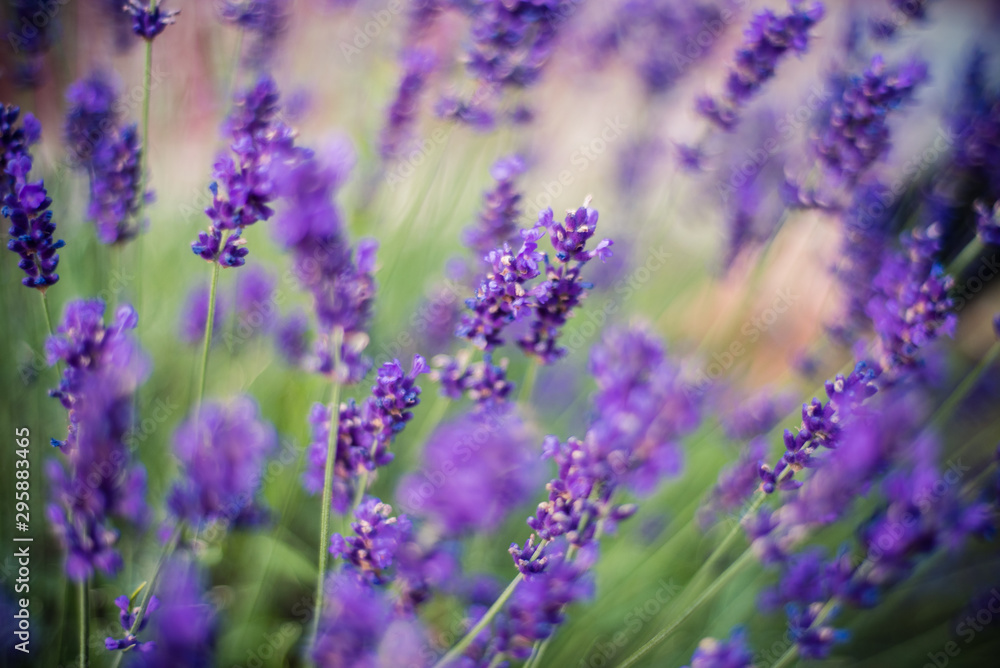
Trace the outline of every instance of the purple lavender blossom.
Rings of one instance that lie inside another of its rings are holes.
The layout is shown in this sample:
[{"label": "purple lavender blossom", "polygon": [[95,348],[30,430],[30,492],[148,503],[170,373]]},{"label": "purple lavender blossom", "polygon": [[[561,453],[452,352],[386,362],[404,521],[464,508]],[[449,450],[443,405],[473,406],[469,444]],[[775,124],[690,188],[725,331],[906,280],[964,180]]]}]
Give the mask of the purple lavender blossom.
[{"label": "purple lavender blossom", "polygon": [[531,654],[534,643],[549,638],[564,620],[564,611],[570,604],[592,598],[594,589],[592,578],[588,571],[597,559],[597,548],[593,545],[585,547],[578,552],[575,560],[568,560],[565,555],[566,546],[562,544],[549,553],[549,561],[544,571],[527,575],[512,597],[507,610],[506,624],[501,624],[497,634],[498,650],[517,660],[526,660]]},{"label": "purple lavender blossom", "polygon": [[526,166],[523,158],[516,154],[499,159],[491,169],[491,175],[497,183],[493,189],[484,193],[482,210],[475,225],[465,229],[462,241],[479,256],[483,256],[506,243],[513,243],[517,237],[521,195],[516,188],[515,181],[524,173]]},{"label": "purple lavender blossom", "polygon": [[876,161],[888,151],[890,145],[889,112],[912,99],[917,87],[927,79],[928,67],[925,62],[916,60],[908,62],[897,70],[888,70],[881,55],[876,55],[863,75],[850,77],[839,100],[832,105],[827,119],[814,142],[814,148],[827,172],[847,182],[854,182]]},{"label": "purple lavender blossom", "polygon": [[397,517],[391,516],[392,508],[377,498],[369,497],[362,502],[354,512],[356,520],[350,525],[356,535],[345,537],[338,533],[332,534],[329,552],[335,557],[341,557],[356,571],[373,584],[382,584],[388,581],[385,571],[391,568],[402,543],[412,540],[413,526],[405,515]]},{"label": "purple lavender blossom", "polygon": [[[11,152],[5,153],[6,167],[6,177],[3,184],[10,189],[4,196],[0,213],[10,221],[8,248],[20,256],[19,268],[27,274],[22,280],[23,285],[43,291],[58,282],[59,276],[56,272],[59,260],[58,250],[65,245],[63,240],[54,240],[52,236],[56,229],[52,211],[48,209],[52,202],[48,195],[42,180],[34,182],[27,180],[32,167],[32,158],[27,150],[28,145],[37,140],[41,130],[36,120],[29,113],[24,120],[24,131],[25,143],[21,145],[19,153],[14,154],[13,132]],[[4,113],[10,119],[9,112]]]},{"label": "purple lavender blossom", "polygon": [[482,361],[470,363],[466,360],[444,356],[442,368],[433,372],[432,378],[440,384],[442,395],[455,400],[468,393],[470,399],[480,408],[503,403],[515,386],[506,378],[507,360],[503,359],[499,364],[494,364],[491,355],[487,354]]},{"label": "purple lavender blossom", "polygon": [[[709,55],[721,35],[713,30],[713,41],[706,46],[699,39],[699,31],[705,30],[707,26],[719,26],[720,32],[725,26],[718,7],[701,3],[681,4],[667,0],[625,0],[616,6],[610,21],[591,37],[593,59],[600,65],[616,54],[636,73],[650,95],[661,94],[671,89],[687,71]],[[688,49],[679,49],[678,45],[696,43],[699,47],[695,53]]]},{"label": "purple lavender blossom", "polygon": [[1000,244],[1000,201],[996,202],[991,209],[984,201],[976,201],[975,206],[978,238],[983,244],[996,246]]},{"label": "purple lavender blossom", "polygon": [[[329,145],[324,161],[310,151],[298,150],[287,155],[276,175],[277,188],[287,204],[273,228],[279,244],[292,252],[293,272],[303,286],[313,294],[319,330],[315,346],[316,370],[323,374],[336,373],[341,382],[358,382],[370,367],[362,353],[368,342],[367,330],[374,296],[377,243],[369,239],[359,240],[355,257],[347,239],[341,214],[333,199],[346,180],[354,161],[353,151],[345,141]],[[338,333],[342,335],[339,355],[341,367],[333,369],[333,344]]]},{"label": "purple lavender blossom", "polygon": [[452,536],[474,531],[489,532],[498,528],[505,518],[538,486],[542,471],[525,425],[514,410],[470,413],[440,426],[431,434],[422,455],[422,462],[419,470],[404,477],[397,491],[397,498],[408,513],[425,517],[446,534]]},{"label": "purple lavender blossom", "polygon": [[759,485],[758,471],[761,463],[768,453],[767,440],[762,437],[756,437],[740,452],[738,460],[720,471],[716,484],[710,492],[706,503],[700,511],[699,519],[703,527],[715,521],[724,513],[731,513],[740,509]]},{"label": "purple lavender blossom", "polygon": [[250,66],[260,69],[266,69],[272,62],[281,40],[286,32],[291,10],[288,0],[223,0],[219,11],[223,21],[229,23],[250,35],[252,41],[244,57]]},{"label": "purple lavender blossom", "polygon": [[20,115],[20,108],[13,105],[0,105],[0,201],[13,191],[15,179],[7,170],[11,162],[18,157],[29,153],[29,148],[40,140],[41,126],[37,119],[30,112],[26,114],[20,127],[15,127]]},{"label": "purple lavender blossom", "polygon": [[342,572],[328,575],[324,586],[327,593],[314,645],[310,649],[310,658],[318,666],[351,666],[410,665],[427,650],[425,634],[418,622],[408,614],[395,612],[387,594],[349,573]]},{"label": "purple lavender blossom", "polygon": [[503,344],[502,333],[505,327],[530,311],[532,294],[525,288],[528,282],[540,275],[539,263],[545,256],[537,250],[537,242],[545,233],[545,228],[540,224],[529,230],[520,230],[523,244],[516,254],[506,242],[502,247],[490,252],[484,259],[490,264],[491,268],[482,281],[474,299],[466,300],[471,313],[464,313],[456,335],[470,341],[482,350],[488,351]]},{"label": "purple lavender blossom", "polygon": [[[385,364],[379,369],[372,393],[360,406],[352,400],[340,405],[337,440],[335,455],[332,507],[339,513],[344,513],[353,497],[355,487],[365,471],[371,472],[390,463],[395,456],[388,449],[394,439],[403,429],[412,416],[410,409],[419,403],[420,388],[415,383],[418,376],[429,369],[422,357],[415,355],[410,372],[405,374],[398,360]],[[309,466],[303,475],[303,484],[308,492],[317,493],[323,489],[330,431],[330,409],[317,402],[308,417],[312,427],[312,440],[307,453]]]},{"label": "purple lavender blossom", "polygon": [[611,329],[592,350],[588,368],[597,382],[598,391],[594,398],[597,413],[585,439],[592,447],[598,448],[601,460],[611,467],[611,473],[640,493],[651,491],[663,477],[676,474],[681,466],[680,439],[694,430],[701,421],[701,404],[690,396],[680,376],[680,368],[665,352],[660,342],[643,328]]},{"label": "purple lavender blossom", "polygon": [[735,61],[727,80],[726,91],[722,98],[716,99],[706,96],[699,99],[697,106],[699,112],[723,129],[732,129],[738,121],[738,113],[774,74],[778,63],[790,50],[800,54],[807,50],[810,30],[824,15],[824,6],[818,2],[805,9],[801,0],[789,0],[790,14],[779,16],[769,10],[762,10],[756,13],[745,31],[743,46],[736,52]]},{"label": "purple lavender blossom", "polygon": [[691,663],[683,668],[753,668],[753,655],[747,645],[745,631],[741,628],[735,628],[727,640],[721,641],[711,638],[705,638],[701,640],[691,659]]},{"label": "purple lavender blossom", "polygon": [[74,83],[67,93],[68,110],[64,130],[74,166],[88,175],[90,194],[87,217],[96,224],[98,237],[102,243],[111,244],[124,242],[138,235],[146,221],[136,219],[143,203],[152,201],[152,192],[143,193],[141,142],[136,125],[123,125],[118,111],[119,87],[109,74],[96,70],[86,77]]},{"label": "purple lavender blossom", "polygon": [[[6,38],[12,50],[23,58],[14,70],[14,79],[21,86],[28,88],[37,88],[42,82],[43,55],[51,48],[54,36],[59,28],[56,19],[59,13],[59,0],[12,0],[9,4],[10,8],[8,28],[6,32]],[[37,16],[46,17],[40,21]]]},{"label": "purple lavender blossom", "polygon": [[86,77],[71,84],[67,90],[66,97],[68,109],[64,125],[65,140],[75,166],[83,168],[88,166],[97,147],[119,124],[120,118],[115,106],[118,95],[118,87],[109,74],[102,70],[95,70]]},{"label": "purple lavender blossom", "polygon": [[574,308],[579,306],[586,292],[592,285],[581,280],[581,272],[586,263],[598,256],[604,261],[611,256],[612,240],[602,239],[593,250],[586,250],[586,244],[595,233],[599,213],[585,204],[574,212],[567,212],[564,225],[554,221],[552,209],[547,209],[539,215],[538,226],[546,228],[553,246],[557,263],[553,264],[545,256],[546,280],[533,289],[531,333],[518,340],[519,347],[528,355],[534,357],[544,364],[551,364],[565,356],[567,350],[557,344],[562,328],[572,314]]},{"label": "purple lavender blossom", "polygon": [[226,404],[207,402],[198,407],[196,414],[181,424],[174,435],[174,451],[181,464],[182,474],[169,493],[168,506],[175,519],[200,526],[213,522],[240,523],[248,518],[255,519],[259,512],[257,495],[260,489],[262,472],[266,459],[277,446],[276,433],[270,424],[262,420],[255,402],[247,396],[240,396]]},{"label": "purple lavender blossom", "polygon": [[[225,130],[233,139],[231,146],[232,155],[221,155],[216,162],[213,171],[214,180],[210,186],[214,201],[205,211],[212,222],[207,232],[200,233],[198,240],[191,244],[192,252],[210,262],[216,262],[225,267],[241,267],[248,252],[241,234],[243,229],[260,221],[267,221],[274,212],[270,206],[276,195],[276,188],[271,166],[276,159],[275,154],[287,150],[290,141],[290,130],[278,118],[278,89],[273,79],[264,77],[252,88],[236,95],[234,106],[225,124]],[[228,233],[224,241],[223,231]]]},{"label": "purple lavender blossom", "polygon": [[874,293],[866,309],[878,336],[880,361],[884,369],[893,377],[918,367],[920,363],[919,351],[943,334],[952,336],[957,322],[949,292],[954,280],[933,260],[940,246],[940,229],[936,224],[924,230],[916,230],[903,238],[905,253],[888,251],[883,258],[882,267],[874,281]]},{"label": "purple lavender blossom", "polygon": [[824,403],[815,398],[809,404],[802,404],[802,425],[795,431],[786,429],[783,435],[786,451],[773,470],[768,464],[761,465],[759,472],[762,483],[761,489],[768,494],[774,493],[775,489],[788,490],[798,489],[803,483],[793,479],[795,473],[803,468],[814,465],[814,452],[820,447],[835,449],[841,444],[841,425],[871,396],[877,391],[874,381],[879,372],[860,361],[848,376],[839,375],[825,384],[829,401]]},{"label": "purple lavender blossom", "polygon": [[432,52],[422,49],[409,49],[403,53],[403,75],[395,97],[387,112],[387,120],[380,137],[380,152],[383,159],[387,161],[400,156],[409,148],[412,141],[413,129],[419,117],[419,109],[420,99],[429,77],[435,66],[435,60]]},{"label": "purple lavender blossom", "polygon": [[157,589],[160,606],[151,614],[145,636],[150,639],[146,644],[146,651],[130,652],[129,664],[142,668],[166,668],[179,665],[194,668],[208,668],[215,664],[215,650],[220,631],[215,606],[206,596],[205,577],[197,563],[189,557],[174,556],[165,565]]},{"label": "purple lavender blossom", "polygon": [[823,606],[823,602],[817,602],[803,609],[797,606],[790,606],[788,610],[789,630],[796,643],[799,655],[804,659],[822,659],[827,657],[835,644],[842,643],[847,640],[846,632],[837,630],[825,623],[834,615],[830,615],[819,626],[815,625]]},{"label": "purple lavender blossom", "polygon": [[131,464],[127,440],[132,426],[133,395],[149,374],[149,362],[129,331],[137,327],[137,315],[130,306],[120,306],[113,322],[105,327],[103,320],[105,308],[104,302],[79,300],[67,304],[62,322],[46,343],[46,355],[50,365],[62,360],[65,366],[58,389],[49,392],[68,410],[69,424],[66,440],[51,440],[65,456],[65,465],[53,459],[45,465],[53,499],[45,512],[66,554],[66,570],[68,577],[75,581],[85,580],[97,569],[111,576],[121,567],[121,558],[116,549],[118,534],[112,524],[112,519],[122,519],[135,524],[144,523],[148,512],[145,502],[146,473],[142,466]]},{"label": "purple lavender blossom", "polygon": [[[125,636],[119,640],[108,636],[105,641],[105,648],[110,651],[123,650],[134,648],[141,652],[149,652],[155,648],[155,643],[151,641],[141,642],[131,631],[139,612],[140,606],[133,606],[129,596],[123,595],[115,599],[115,605],[120,609],[119,620]],[[160,606],[160,599],[153,595],[150,600],[141,622],[135,632],[140,634],[147,626],[150,617]]]},{"label": "purple lavender blossom", "polygon": [[163,10],[162,1],[152,2],[148,4],[143,0],[129,0],[124,6],[124,10],[133,17],[132,29],[133,33],[147,41],[151,41],[158,35],[175,22],[180,10]]}]

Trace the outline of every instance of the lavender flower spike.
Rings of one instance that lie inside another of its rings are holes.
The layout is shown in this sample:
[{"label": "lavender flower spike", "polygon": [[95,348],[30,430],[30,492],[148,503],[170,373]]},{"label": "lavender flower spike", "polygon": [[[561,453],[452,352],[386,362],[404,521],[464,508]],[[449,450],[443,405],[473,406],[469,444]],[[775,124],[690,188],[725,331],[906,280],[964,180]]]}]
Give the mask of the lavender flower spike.
[{"label": "lavender flower spike", "polygon": [[595,257],[600,257],[605,262],[612,254],[610,248],[614,243],[609,239],[602,239],[593,250],[586,250],[586,244],[595,233],[599,212],[588,207],[589,199],[583,206],[566,214],[564,225],[555,221],[551,208],[541,213],[538,223],[549,231],[549,237],[555,251],[557,263],[553,265],[546,256],[546,280],[533,291],[535,299],[532,305],[534,316],[531,326],[531,332],[518,341],[519,347],[527,354],[535,357],[545,364],[551,364],[566,355],[566,349],[557,345],[560,331],[581,301],[591,284],[582,281],[580,273],[585,264]]},{"label": "lavender flower spike", "polygon": [[406,50],[403,56],[404,73],[395,98],[387,112],[387,122],[381,133],[380,142],[380,153],[385,161],[399,156],[409,148],[413,127],[418,120],[420,98],[435,64],[433,52],[420,49]]},{"label": "lavender flower spike", "polygon": [[25,118],[22,130],[12,130],[10,126],[17,115],[16,108],[3,107],[4,126],[3,130],[4,152],[3,159],[6,173],[3,178],[5,192],[0,213],[10,221],[8,249],[18,254],[21,259],[18,265],[27,275],[22,280],[23,285],[43,291],[58,282],[59,276],[55,271],[59,261],[58,249],[65,245],[62,240],[54,240],[52,235],[57,230],[49,207],[53,201],[48,197],[43,181],[32,182],[27,179],[32,167],[32,158],[27,148],[37,141],[41,131],[40,125],[30,113]]},{"label": "lavender flower spike", "polygon": [[809,9],[803,8],[802,0],[789,0],[790,13],[780,17],[769,10],[763,10],[755,14],[745,32],[744,45],[737,51],[734,65],[728,76],[725,93],[720,100],[705,96],[698,100],[698,110],[716,125],[727,130],[733,128],[738,121],[739,110],[748,103],[767,81],[774,77],[777,64],[790,51],[802,53],[807,50],[810,29],[823,17],[825,11],[822,3],[816,2]]},{"label": "lavender flower spike", "polygon": [[165,30],[167,26],[175,23],[176,17],[181,10],[163,10],[161,1],[151,4],[141,0],[129,0],[124,6],[124,11],[131,15],[133,20],[132,31],[138,36],[149,42]]}]

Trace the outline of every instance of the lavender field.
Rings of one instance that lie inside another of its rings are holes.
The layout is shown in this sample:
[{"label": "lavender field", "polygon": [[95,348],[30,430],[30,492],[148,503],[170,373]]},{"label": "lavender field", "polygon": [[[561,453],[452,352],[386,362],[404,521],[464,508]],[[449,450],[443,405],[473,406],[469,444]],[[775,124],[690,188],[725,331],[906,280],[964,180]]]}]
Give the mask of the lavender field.
[{"label": "lavender field", "polygon": [[920,668],[996,666],[1000,640],[1000,128],[1000,4],[992,0],[140,0],[4,0],[0,5],[0,203],[9,249],[0,263],[0,426],[5,440],[0,465],[0,667],[420,668],[909,666]]}]

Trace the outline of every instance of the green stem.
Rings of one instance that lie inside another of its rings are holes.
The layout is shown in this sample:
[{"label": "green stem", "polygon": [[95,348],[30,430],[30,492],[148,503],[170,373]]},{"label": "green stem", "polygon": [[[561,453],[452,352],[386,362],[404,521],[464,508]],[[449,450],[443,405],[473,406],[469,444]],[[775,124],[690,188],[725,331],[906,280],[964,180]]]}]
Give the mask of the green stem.
[{"label": "green stem", "polygon": [[[145,57],[143,80],[142,131],[140,149],[140,178],[139,201],[136,224],[142,226],[144,220],[146,205],[146,193],[149,182],[149,134],[150,122],[152,55],[153,40],[146,40]],[[142,266],[142,231],[140,226],[136,240],[136,305],[140,313],[143,313]],[[155,0],[151,0],[150,9],[155,8]]]},{"label": "green stem", "polygon": [[198,389],[196,397],[196,408],[200,408],[204,395],[211,342],[213,333],[213,329],[216,305],[216,297],[220,266],[217,262],[213,262],[207,317],[205,327],[205,334]]},{"label": "green stem", "polygon": [[315,597],[316,603],[314,612],[310,646],[315,643],[322,610],[325,587],[325,578],[328,555],[330,530],[330,510],[332,498],[332,487],[337,444],[339,432],[339,420],[341,383],[339,377],[340,349],[343,332],[338,328],[333,332],[331,345],[333,358],[333,377],[330,407],[330,421],[322,497],[317,580]]},{"label": "green stem", "polygon": [[459,657],[493,619],[510,597],[523,579],[523,574],[519,573],[511,582],[500,596],[479,621],[458,643],[435,664],[432,668],[443,668]]},{"label": "green stem", "polygon": [[933,415],[928,424],[928,429],[938,429],[949,419],[962,401],[967,397],[983,374],[996,360],[1000,352],[1000,341],[996,341],[991,347],[977,365],[962,381]]},{"label": "green stem", "polygon": [[680,625],[732,580],[753,558],[753,552],[748,549],[721,574],[713,580],[712,584],[702,592],[696,600],[666,627],[654,636],[638,650],[617,667],[626,668],[633,665],[641,658],[677,630]]},{"label": "green stem", "polygon": [[[773,664],[772,668],[783,668],[792,664],[798,657],[798,646],[797,643],[788,648],[780,658]],[[836,605],[836,598],[830,598],[824,605],[808,628],[815,627],[823,623],[832,612]]]},{"label": "green stem", "polygon": [[80,668],[88,668],[90,663],[89,656],[89,579],[78,583],[79,619],[79,641],[80,647],[79,664]]},{"label": "green stem", "polygon": [[[175,528],[173,533],[165,546],[158,560],[152,577],[148,586],[144,587],[143,597],[131,628],[127,632],[133,636],[137,634],[140,626],[145,615],[156,587],[163,568],[168,558],[176,548],[185,526],[181,521]],[[115,652],[115,657],[112,663],[112,668],[118,667],[125,652]]]}]

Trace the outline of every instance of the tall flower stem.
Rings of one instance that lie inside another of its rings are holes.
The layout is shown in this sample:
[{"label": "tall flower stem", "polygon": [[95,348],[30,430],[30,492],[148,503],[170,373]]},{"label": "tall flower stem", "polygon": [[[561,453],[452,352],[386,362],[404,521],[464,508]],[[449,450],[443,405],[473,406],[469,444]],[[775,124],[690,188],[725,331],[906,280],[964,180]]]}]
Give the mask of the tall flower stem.
[{"label": "tall flower stem", "polygon": [[462,654],[479,634],[486,628],[514,592],[517,587],[524,578],[523,574],[519,573],[512,581],[472,629],[433,666],[433,668],[443,668],[462,655]]},{"label": "tall flower stem", "polygon": [[519,400],[525,403],[530,403],[531,398],[538,374],[540,364],[538,360],[534,358],[529,358],[527,367],[518,396]]},{"label": "tall flower stem", "polygon": [[313,621],[310,646],[315,643],[322,611],[325,588],[325,578],[328,556],[330,531],[329,527],[333,477],[339,431],[339,423],[341,382],[339,378],[340,352],[343,331],[338,327],[334,331],[331,339],[333,376],[330,406],[330,421],[322,497],[317,580]]},{"label": "tall flower stem", "polygon": [[211,342],[213,333],[213,329],[216,305],[216,298],[220,266],[217,262],[213,262],[207,316],[205,327],[205,334],[202,357],[199,381],[195,404],[196,409],[200,408],[204,395]]},{"label": "tall flower stem", "polygon": [[[153,39],[146,39],[143,79],[142,130],[140,149],[140,180],[138,212],[136,217],[137,223],[142,226],[146,208],[146,193],[149,182],[149,138],[152,72]],[[136,305],[140,313],[144,312],[142,297],[143,293],[142,269],[143,265],[142,240],[142,231],[140,227],[136,240]],[[156,0],[150,0],[149,5],[150,10],[155,9]]]},{"label": "tall flower stem", "polygon": [[79,663],[80,668],[89,668],[89,578],[78,583],[79,621],[79,642],[80,646]]},{"label": "tall flower stem", "polygon": [[[53,327],[49,304],[48,301],[46,291],[42,290],[38,290],[42,303],[42,309],[45,321],[47,332],[50,338],[54,336],[55,331]],[[57,359],[56,365],[56,369],[59,376],[61,376],[62,371],[61,364]]]},{"label": "tall flower stem", "polygon": [[[144,582],[140,589],[144,589],[143,596],[133,624],[127,633],[133,636],[138,633],[141,623],[144,618],[167,558],[174,552],[185,527],[184,522],[179,522],[160,555],[152,577],[146,587]],[[112,668],[118,667],[125,652],[116,652],[112,664]]]}]

